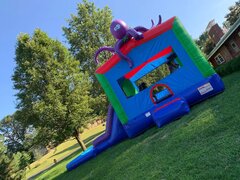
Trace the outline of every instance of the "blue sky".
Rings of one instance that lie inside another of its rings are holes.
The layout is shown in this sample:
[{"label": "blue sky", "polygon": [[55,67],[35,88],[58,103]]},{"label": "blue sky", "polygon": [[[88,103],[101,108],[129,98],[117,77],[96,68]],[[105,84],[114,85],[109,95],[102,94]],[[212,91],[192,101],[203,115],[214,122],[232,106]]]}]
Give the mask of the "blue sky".
[{"label": "blue sky", "polygon": [[[13,90],[13,83],[11,80],[15,65],[14,60],[14,54],[17,35],[22,32],[32,34],[35,28],[40,28],[44,31],[47,32],[50,37],[57,39],[65,43],[65,41],[61,27],[66,26],[66,19],[70,18],[70,14],[76,14],[76,4],[82,2],[75,0],[1,0],[0,3],[0,120],[6,115],[14,113],[15,109],[16,99],[14,95],[17,92]],[[235,0],[167,0],[163,1],[157,0],[123,0],[119,1],[107,0],[91,0],[89,1],[94,2],[97,7],[101,8],[107,5],[112,11],[114,18],[121,19],[125,21],[129,26],[133,27],[139,25],[147,27],[151,27],[151,19],[153,19],[157,22],[160,13],[164,21],[173,16],[178,16],[192,37],[197,38],[204,30],[211,19],[215,19],[220,25],[224,20],[224,16],[228,11],[228,7],[234,4]]]}]

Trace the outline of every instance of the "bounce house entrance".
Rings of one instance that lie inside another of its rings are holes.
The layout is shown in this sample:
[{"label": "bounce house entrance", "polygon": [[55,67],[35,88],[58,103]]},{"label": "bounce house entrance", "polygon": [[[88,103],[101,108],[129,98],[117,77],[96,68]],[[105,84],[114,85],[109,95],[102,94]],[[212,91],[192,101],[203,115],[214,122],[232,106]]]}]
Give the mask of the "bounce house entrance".
[{"label": "bounce house entrance", "polygon": [[159,103],[164,100],[172,96],[173,94],[172,90],[169,88],[170,87],[164,84],[157,84],[151,88],[150,93],[150,97],[153,103],[155,104]]}]

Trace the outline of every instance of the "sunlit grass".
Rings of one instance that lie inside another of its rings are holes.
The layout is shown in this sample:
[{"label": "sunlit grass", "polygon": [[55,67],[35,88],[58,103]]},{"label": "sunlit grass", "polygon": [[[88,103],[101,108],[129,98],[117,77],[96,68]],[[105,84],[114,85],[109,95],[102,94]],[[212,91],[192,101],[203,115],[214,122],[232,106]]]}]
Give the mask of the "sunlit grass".
[{"label": "sunlit grass", "polygon": [[65,167],[68,162],[79,154],[79,152],[75,153],[56,166],[37,178],[42,179],[134,179],[240,179],[240,81],[240,71],[224,78],[226,88],[225,92],[192,107],[190,113],[179,120],[160,128],[154,127],[136,138],[127,140],[109,149],[90,161],[82,165],[73,171],[67,172]]},{"label": "sunlit grass", "polygon": [[[79,144],[77,142],[74,138],[71,139],[66,141],[58,146],[40,159],[36,161],[30,165],[31,169],[28,169],[27,172],[27,177],[29,177],[43,170],[48,167],[54,163],[54,159],[58,160],[57,161],[69,155],[75,151],[79,149],[78,153],[80,150],[81,152]],[[101,125],[98,126],[93,128],[89,130],[85,130],[83,134],[81,136],[86,144],[88,146],[91,142],[94,137],[94,135],[98,135],[105,130],[105,126]]]}]

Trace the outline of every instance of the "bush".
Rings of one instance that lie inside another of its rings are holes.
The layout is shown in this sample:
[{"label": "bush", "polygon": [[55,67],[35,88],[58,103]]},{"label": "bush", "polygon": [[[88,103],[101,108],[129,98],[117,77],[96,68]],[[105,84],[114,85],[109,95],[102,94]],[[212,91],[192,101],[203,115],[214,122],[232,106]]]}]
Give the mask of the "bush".
[{"label": "bush", "polygon": [[23,152],[18,152],[14,154],[8,154],[6,151],[5,153],[6,148],[4,147],[0,144],[0,148],[5,148],[5,149],[0,149],[0,179],[12,180],[19,179],[25,179],[25,173],[26,168],[25,168],[29,163],[31,158],[27,153]]},{"label": "bush", "polygon": [[221,77],[225,76],[237,71],[240,71],[240,56],[236,58],[235,58],[232,60],[226,63],[221,65],[222,66],[218,66],[215,70]]}]

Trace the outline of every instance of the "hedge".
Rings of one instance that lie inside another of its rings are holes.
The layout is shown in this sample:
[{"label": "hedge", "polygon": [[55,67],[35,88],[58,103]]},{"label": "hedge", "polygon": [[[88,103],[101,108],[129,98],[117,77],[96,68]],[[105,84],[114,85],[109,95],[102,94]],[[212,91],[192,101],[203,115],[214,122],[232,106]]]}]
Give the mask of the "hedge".
[{"label": "hedge", "polygon": [[232,60],[228,62],[217,67],[215,70],[221,77],[225,76],[237,71],[240,71],[240,56],[236,58],[235,58]]}]

